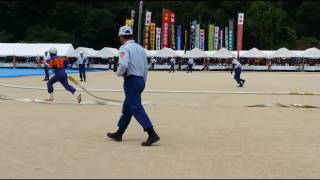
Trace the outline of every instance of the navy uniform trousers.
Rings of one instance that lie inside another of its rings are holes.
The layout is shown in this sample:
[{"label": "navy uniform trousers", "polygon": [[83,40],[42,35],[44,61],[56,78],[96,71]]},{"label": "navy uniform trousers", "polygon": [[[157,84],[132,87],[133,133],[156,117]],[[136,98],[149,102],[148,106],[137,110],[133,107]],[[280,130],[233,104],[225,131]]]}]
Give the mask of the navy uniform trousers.
[{"label": "navy uniform trousers", "polygon": [[143,77],[137,76],[126,76],[124,80],[124,84],[125,100],[123,104],[122,113],[122,114],[118,123],[118,127],[121,129],[126,129],[128,126],[133,115],[135,118],[143,128],[145,132],[148,129],[153,127],[151,122],[143,107],[141,103],[141,95],[145,87],[145,81]]},{"label": "navy uniform trousers", "polygon": [[79,64],[79,69],[80,79],[82,80],[86,80],[86,69],[85,64]]},{"label": "navy uniform trousers", "polygon": [[244,80],[240,78],[241,72],[242,71],[240,67],[237,68],[235,68],[235,71],[234,78],[238,84],[241,84],[241,80]]},{"label": "navy uniform trousers", "polygon": [[48,89],[48,93],[52,93],[54,91],[53,84],[59,81],[64,87],[67,90],[73,94],[76,90],[75,88],[68,83],[68,79],[67,74],[66,74],[64,69],[58,69],[56,70],[55,71],[55,75],[48,81],[47,85]]}]

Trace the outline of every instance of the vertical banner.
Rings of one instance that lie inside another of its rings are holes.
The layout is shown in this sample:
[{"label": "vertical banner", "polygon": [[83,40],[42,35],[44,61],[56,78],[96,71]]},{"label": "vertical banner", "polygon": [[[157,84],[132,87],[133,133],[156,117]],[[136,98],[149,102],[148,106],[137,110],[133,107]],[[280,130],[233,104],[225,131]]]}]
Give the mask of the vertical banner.
[{"label": "vertical banner", "polygon": [[176,34],[177,32],[176,39],[176,50],[181,50],[181,26],[176,26]]},{"label": "vertical banner", "polygon": [[126,19],[125,26],[131,26],[132,28],[132,20],[130,19]]},{"label": "vertical banner", "polygon": [[237,34],[237,51],[238,51],[242,50],[242,45],[243,35],[243,31],[244,17],[244,13],[239,13],[238,16]]},{"label": "vertical banner", "polygon": [[185,30],[184,44],[184,54],[186,54],[187,44],[188,40],[187,42],[188,36],[188,32],[189,31]]},{"label": "vertical banner", "polygon": [[175,13],[171,12],[170,21],[170,48],[174,50],[176,49],[176,45],[175,40],[176,42],[175,37]]},{"label": "vertical banner", "polygon": [[168,9],[163,9],[163,13],[162,26],[162,33],[161,48],[168,47],[169,47],[168,39],[169,37],[169,27],[171,20],[171,11],[167,10]]},{"label": "vertical banner", "polygon": [[214,49],[214,45],[213,47],[214,43],[214,26],[213,24],[209,24],[209,28],[208,39],[208,50],[211,51]]},{"label": "vertical banner", "polygon": [[218,46],[219,36],[219,27],[217,26],[215,26],[214,37],[214,50],[218,50]]},{"label": "vertical banner", "polygon": [[144,47],[145,49],[149,49],[149,39],[150,33],[151,17],[151,13],[150,11],[146,11],[145,24],[144,35],[145,33],[144,38]]},{"label": "vertical banner", "polygon": [[219,48],[218,49],[224,48],[223,47],[223,38],[224,32],[223,34],[223,29],[222,27],[219,33]]},{"label": "vertical banner", "polygon": [[195,41],[195,47],[198,48],[199,48],[200,42],[200,24],[197,24],[196,26]]},{"label": "vertical banner", "polygon": [[160,50],[161,48],[161,28],[156,28],[156,50]]},{"label": "vertical banner", "polygon": [[150,49],[153,50],[155,49],[155,29],[156,31],[155,27],[156,29],[156,24],[155,23],[151,23],[150,30]]},{"label": "vertical banner", "polygon": [[134,24],[135,10],[131,10],[131,16],[132,26],[132,30],[134,25]]},{"label": "vertical banner", "polygon": [[141,36],[141,30],[142,16],[143,6],[143,2],[144,1],[140,0],[139,7],[139,15],[138,19],[139,17],[138,22],[138,45],[139,43],[142,47]]},{"label": "vertical banner", "polygon": [[229,48],[228,43],[228,27],[225,27],[225,36],[224,34],[225,40],[225,47],[228,51]]},{"label": "vertical banner", "polygon": [[203,50],[205,49],[205,30],[204,29],[200,29],[200,49]]},{"label": "vertical banner", "polygon": [[233,26],[234,23],[232,18],[230,21],[229,19],[229,39],[228,37],[229,43],[228,42],[229,48],[230,49],[228,50],[233,51],[234,47],[233,49],[233,42],[234,44],[233,38],[234,24]]},{"label": "vertical banner", "polygon": [[196,35],[195,30],[196,32],[196,27],[197,21],[195,20],[193,20],[191,24],[190,31],[190,50],[194,48],[195,48],[195,41]]}]

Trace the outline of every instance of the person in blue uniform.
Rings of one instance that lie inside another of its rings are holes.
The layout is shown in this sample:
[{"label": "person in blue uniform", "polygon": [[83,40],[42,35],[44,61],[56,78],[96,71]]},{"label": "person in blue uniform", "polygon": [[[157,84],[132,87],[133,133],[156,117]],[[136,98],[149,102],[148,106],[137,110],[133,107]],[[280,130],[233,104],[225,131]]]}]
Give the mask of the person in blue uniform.
[{"label": "person in blue uniform", "polygon": [[86,64],[88,61],[87,57],[85,57],[83,52],[81,50],[80,55],[77,60],[77,62],[79,70],[80,77],[80,81],[82,81],[86,82]]},{"label": "person in blue uniform", "polygon": [[107,133],[107,137],[108,137],[116,141],[122,141],[122,137],[129,124],[131,119],[133,115],[139,123],[148,134],[147,140],[140,145],[145,146],[150,146],[154,143],[160,140],[160,138],[154,129],[150,119],[144,109],[141,102],[141,95],[145,87],[146,82],[147,78],[148,68],[147,56],[145,51],[143,47],[142,47],[133,40],[132,39],[132,27],[124,26],[119,29],[119,38],[122,45],[119,50],[119,64],[118,68],[116,72],[117,76],[124,76],[124,86],[125,98],[122,109],[122,114],[118,122],[118,130],[113,133]]},{"label": "person in blue uniform", "polygon": [[240,77],[242,71],[242,67],[241,63],[236,59],[238,58],[233,58],[232,63],[231,75],[233,72],[234,71],[235,71],[234,78],[238,84],[238,87],[243,87],[243,86],[245,82],[245,80]]},{"label": "person in blue uniform", "polygon": [[68,78],[64,68],[64,61],[65,59],[63,57],[57,56],[57,49],[55,48],[50,48],[49,52],[50,56],[50,58],[48,66],[49,69],[53,69],[54,71],[54,76],[50,78],[50,79],[47,83],[48,92],[50,96],[47,98],[45,98],[45,101],[54,101],[54,97],[53,93],[54,89],[53,86],[56,82],[60,82],[64,87],[64,88],[75,96],[76,96],[77,102],[80,103],[81,101],[81,94],[77,92],[76,93],[76,89],[68,83]]}]

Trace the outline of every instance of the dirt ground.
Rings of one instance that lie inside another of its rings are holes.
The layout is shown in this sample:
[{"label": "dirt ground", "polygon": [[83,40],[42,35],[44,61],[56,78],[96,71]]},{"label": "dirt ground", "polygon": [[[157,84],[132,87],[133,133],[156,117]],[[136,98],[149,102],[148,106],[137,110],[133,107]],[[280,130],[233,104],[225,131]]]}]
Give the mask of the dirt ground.
[{"label": "dirt ground", "polygon": [[[0,142],[1,146],[0,161],[0,178],[320,178],[320,109],[312,108],[250,107],[245,106],[269,103],[300,104],[320,106],[320,96],[268,95],[189,94],[143,93],[143,101],[150,102],[145,108],[162,140],[151,147],[143,147],[139,144],[148,137],[134,118],[121,142],[115,142],[106,138],[105,133],[116,130],[117,122],[121,114],[121,105],[110,106],[106,105],[40,104],[38,103],[0,100]],[[165,72],[149,72],[146,90],[178,90],[244,92],[320,92],[320,73],[245,72],[241,75],[247,80],[244,88],[238,88],[229,72],[194,72],[190,74],[179,72],[172,74]],[[111,72],[93,72],[88,74],[88,81],[83,86],[92,89],[114,89],[121,90],[123,80]],[[35,98],[42,99],[47,96],[46,91],[9,88],[0,86],[0,94],[13,98]],[[23,86],[47,87],[40,76],[0,79],[0,84],[7,84]],[[74,102],[75,98],[66,91],[55,91],[56,101]],[[123,92],[100,92],[95,94],[101,96],[120,100],[124,98]],[[83,92],[83,102],[95,100]],[[55,87],[61,87],[58,83]]]}]

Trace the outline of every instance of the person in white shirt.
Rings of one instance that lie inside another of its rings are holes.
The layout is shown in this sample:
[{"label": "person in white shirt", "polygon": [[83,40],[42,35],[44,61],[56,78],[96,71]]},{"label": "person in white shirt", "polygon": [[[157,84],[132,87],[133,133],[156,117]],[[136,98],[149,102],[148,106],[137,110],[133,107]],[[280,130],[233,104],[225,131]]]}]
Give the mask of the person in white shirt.
[{"label": "person in white shirt", "polygon": [[80,81],[82,81],[86,82],[86,65],[88,62],[87,56],[86,58],[81,50],[80,54],[80,58],[79,56],[77,62],[78,65],[80,77]]},{"label": "person in white shirt", "polygon": [[48,51],[45,51],[43,58],[44,64],[45,77],[43,81],[48,81],[49,79],[49,73],[48,64],[50,60],[50,54],[49,56]]},{"label": "person in white shirt", "polygon": [[240,78],[241,73],[242,69],[242,65],[241,64],[237,59],[238,58],[233,58],[232,63],[231,75],[233,72],[234,71],[235,71],[234,78],[238,84],[238,87],[243,87],[243,86],[245,82],[245,80]]},{"label": "person in white shirt", "polygon": [[193,58],[189,58],[188,61],[188,68],[187,73],[191,72],[192,74],[192,67],[194,63],[194,59]]},{"label": "person in white shirt", "polygon": [[176,61],[174,57],[173,56],[170,60],[170,69],[169,73],[173,72],[174,74],[175,68]]}]

